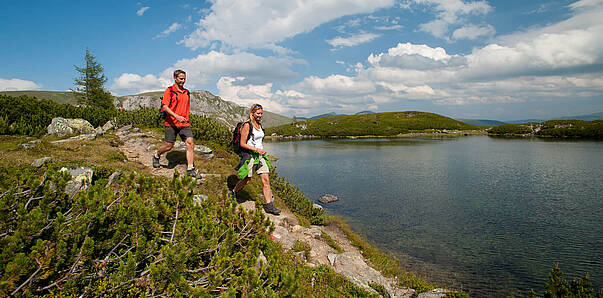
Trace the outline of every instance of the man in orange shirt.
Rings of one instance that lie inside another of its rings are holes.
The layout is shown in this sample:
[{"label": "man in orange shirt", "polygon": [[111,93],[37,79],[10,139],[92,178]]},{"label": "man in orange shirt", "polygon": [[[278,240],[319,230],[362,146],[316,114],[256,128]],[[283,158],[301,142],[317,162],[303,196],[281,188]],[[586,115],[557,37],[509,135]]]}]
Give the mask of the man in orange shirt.
[{"label": "man in orange shirt", "polygon": [[194,149],[193,134],[190,126],[189,117],[190,91],[184,88],[184,84],[186,80],[186,73],[182,70],[175,70],[174,75],[175,84],[166,89],[161,103],[163,111],[166,111],[164,132],[165,136],[165,142],[155,153],[152,160],[154,168],[160,167],[159,159],[162,154],[172,149],[177,135],[186,143],[187,174],[199,179],[199,175],[194,166]]}]

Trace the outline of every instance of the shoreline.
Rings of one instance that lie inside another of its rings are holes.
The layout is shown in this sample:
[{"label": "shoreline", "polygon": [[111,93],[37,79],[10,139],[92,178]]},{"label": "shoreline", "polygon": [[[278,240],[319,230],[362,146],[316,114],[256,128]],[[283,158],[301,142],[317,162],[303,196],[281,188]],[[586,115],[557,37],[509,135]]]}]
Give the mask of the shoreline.
[{"label": "shoreline", "polygon": [[273,134],[269,136],[265,136],[265,139],[276,140],[294,140],[317,139],[357,139],[380,138],[402,138],[425,137],[450,137],[473,136],[478,136],[489,135],[486,130],[434,130],[430,132],[412,132],[386,136],[378,135],[345,136],[323,136],[307,135],[285,136]]}]

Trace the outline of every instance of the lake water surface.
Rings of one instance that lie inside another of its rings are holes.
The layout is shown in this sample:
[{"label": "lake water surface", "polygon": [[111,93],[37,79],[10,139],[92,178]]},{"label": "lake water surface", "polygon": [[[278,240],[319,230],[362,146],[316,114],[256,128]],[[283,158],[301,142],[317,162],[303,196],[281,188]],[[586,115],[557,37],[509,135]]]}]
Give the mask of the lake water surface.
[{"label": "lake water surface", "polygon": [[587,271],[596,289],[603,287],[603,141],[549,141],[538,139],[509,139],[480,136],[445,139],[391,139],[319,140],[284,142],[266,142],[265,146],[269,154],[277,156],[277,172],[302,190],[313,201],[325,193],[337,194],[342,200],[326,206],[329,213],[344,217],[354,230],[380,249],[396,256],[407,269],[439,283],[464,289],[473,296],[504,296],[512,293],[524,295],[531,288],[542,294],[547,276],[554,264],[558,263],[567,278],[583,276]]}]

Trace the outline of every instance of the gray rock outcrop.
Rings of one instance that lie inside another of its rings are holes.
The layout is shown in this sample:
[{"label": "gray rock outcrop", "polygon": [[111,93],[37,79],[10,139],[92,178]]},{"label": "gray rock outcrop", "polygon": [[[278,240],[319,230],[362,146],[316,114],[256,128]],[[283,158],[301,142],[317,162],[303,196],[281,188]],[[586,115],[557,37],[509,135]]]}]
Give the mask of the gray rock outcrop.
[{"label": "gray rock outcrop", "polygon": [[60,117],[52,118],[51,124],[47,128],[47,133],[50,135],[55,135],[62,136],[72,134],[95,134],[95,130],[93,126],[87,121],[83,119],[68,119]]}]

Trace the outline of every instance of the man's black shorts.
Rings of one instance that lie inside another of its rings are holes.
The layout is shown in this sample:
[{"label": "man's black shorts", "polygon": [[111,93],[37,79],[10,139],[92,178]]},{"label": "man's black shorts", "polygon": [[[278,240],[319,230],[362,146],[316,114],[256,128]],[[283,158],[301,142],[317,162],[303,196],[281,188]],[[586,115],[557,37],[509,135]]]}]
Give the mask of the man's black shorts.
[{"label": "man's black shorts", "polygon": [[165,137],[164,139],[166,142],[173,143],[176,141],[176,135],[179,135],[182,141],[185,141],[187,137],[188,138],[193,138],[193,134],[191,129],[190,126],[185,127],[181,127],[165,126],[164,129]]}]

